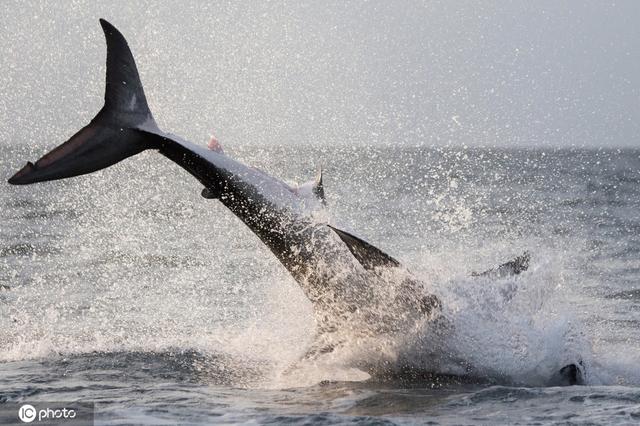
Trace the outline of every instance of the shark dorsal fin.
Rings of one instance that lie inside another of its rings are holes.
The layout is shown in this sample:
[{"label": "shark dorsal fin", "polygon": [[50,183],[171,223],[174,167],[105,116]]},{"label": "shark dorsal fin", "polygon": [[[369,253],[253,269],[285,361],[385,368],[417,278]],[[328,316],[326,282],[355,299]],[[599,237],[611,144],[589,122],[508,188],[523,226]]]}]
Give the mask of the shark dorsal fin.
[{"label": "shark dorsal fin", "polygon": [[214,189],[205,187],[206,188],[203,188],[201,192],[201,196],[206,199],[216,199],[220,198],[220,193]]},{"label": "shark dorsal fin", "polygon": [[400,266],[400,262],[382,251],[376,247],[353,235],[329,225],[328,225],[340,238],[347,246],[352,254],[365,269],[374,269],[378,267],[396,267]]}]

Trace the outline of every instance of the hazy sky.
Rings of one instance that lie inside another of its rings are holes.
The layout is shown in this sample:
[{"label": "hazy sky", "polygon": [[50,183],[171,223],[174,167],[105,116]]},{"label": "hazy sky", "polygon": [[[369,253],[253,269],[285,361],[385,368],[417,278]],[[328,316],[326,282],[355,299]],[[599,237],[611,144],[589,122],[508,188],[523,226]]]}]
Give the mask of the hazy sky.
[{"label": "hazy sky", "polygon": [[351,144],[374,143],[392,145],[443,144],[477,146],[640,146],[640,1],[506,1],[230,2],[114,2],[74,1],[37,3],[0,0],[3,12],[0,45],[0,98],[1,138],[5,141],[53,146],[87,123],[103,104],[105,47],[98,17],[109,20],[125,34],[135,55],[152,111],[161,127],[197,142],[204,141],[213,129],[224,144]]}]

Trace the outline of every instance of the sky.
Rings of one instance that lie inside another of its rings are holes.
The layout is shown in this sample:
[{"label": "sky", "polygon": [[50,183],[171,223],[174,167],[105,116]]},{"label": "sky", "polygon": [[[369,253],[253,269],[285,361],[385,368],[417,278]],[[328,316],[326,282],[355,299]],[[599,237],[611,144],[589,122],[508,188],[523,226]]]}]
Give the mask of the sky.
[{"label": "sky", "polygon": [[0,138],[7,143],[55,146],[91,120],[103,103],[105,46],[98,18],[105,18],[122,31],[132,48],[152,111],[161,128],[203,144],[213,132],[224,145],[277,144],[425,146],[438,145],[461,147],[640,147],[640,1],[618,1],[325,1],[257,2],[105,1],[26,2],[1,0],[4,19],[0,20]]}]

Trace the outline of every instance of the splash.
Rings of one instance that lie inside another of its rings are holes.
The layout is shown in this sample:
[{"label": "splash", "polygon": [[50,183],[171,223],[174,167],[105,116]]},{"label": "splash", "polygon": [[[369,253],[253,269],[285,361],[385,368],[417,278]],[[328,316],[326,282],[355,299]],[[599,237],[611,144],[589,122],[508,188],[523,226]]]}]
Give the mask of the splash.
[{"label": "splash", "polygon": [[[605,228],[594,241],[591,229],[578,220],[591,214],[587,204],[563,204],[558,219],[540,206],[552,197],[560,198],[567,185],[554,183],[563,175],[549,174],[549,182],[535,183],[546,192],[523,192],[522,183],[495,181],[465,163],[469,176],[461,175],[454,184],[449,172],[433,182],[418,165],[413,176],[421,183],[407,190],[389,175],[395,163],[361,163],[363,158],[354,154],[349,167],[327,173],[329,203],[334,214],[357,226],[363,237],[398,255],[443,303],[442,321],[408,327],[402,334],[352,340],[349,344],[310,363],[299,363],[316,337],[312,307],[296,283],[252,234],[214,202],[202,202],[199,189],[161,160],[145,153],[139,158],[80,180],[33,188],[25,194],[4,188],[3,232],[7,235],[0,252],[0,284],[9,287],[0,289],[0,361],[19,360],[104,352],[177,352],[193,350],[212,355],[212,364],[223,361],[230,371],[243,363],[257,366],[246,373],[260,372],[258,381],[239,374],[245,386],[276,387],[304,386],[324,380],[365,380],[370,368],[382,370],[423,369],[442,374],[474,375],[499,383],[540,385],[561,366],[580,359],[586,364],[589,384],[640,384],[632,330],[621,326],[631,322],[632,301],[608,299],[589,293],[589,288],[612,287],[612,294],[627,294],[594,272],[591,262],[615,275],[618,267],[633,268],[633,252],[612,251],[615,262],[593,256],[592,247],[603,248],[618,229]],[[513,247],[531,248],[534,254],[530,270],[517,277],[494,281],[468,277],[471,270],[482,270],[514,256]],[[451,208],[453,216],[437,225],[431,191],[445,195],[435,209],[436,216]],[[620,195],[635,200],[635,181],[621,186]],[[402,209],[380,200],[378,194],[396,194]],[[305,176],[309,170],[275,171],[276,175]],[[344,206],[335,199],[363,202],[365,207]],[[257,166],[273,165],[273,158],[256,159]],[[622,229],[637,229],[629,218]],[[565,246],[576,247],[576,253],[566,253]],[[325,211],[316,220],[328,222]],[[592,317],[602,309],[604,320]],[[547,166],[552,170],[561,170],[560,164]],[[557,162],[570,161],[561,155]],[[604,176],[599,180],[620,178]]]}]

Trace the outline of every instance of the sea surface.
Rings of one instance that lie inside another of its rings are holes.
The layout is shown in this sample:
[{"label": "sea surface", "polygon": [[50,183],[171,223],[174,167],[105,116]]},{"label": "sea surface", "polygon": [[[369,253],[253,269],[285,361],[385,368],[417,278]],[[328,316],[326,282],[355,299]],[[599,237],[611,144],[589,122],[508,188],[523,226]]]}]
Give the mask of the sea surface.
[{"label": "sea surface", "polygon": [[[287,181],[301,183],[314,177],[316,167],[322,164],[328,205],[325,219],[360,236],[403,262],[441,298],[451,331],[432,342],[428,329],[412,330],[406,344],[392,347],[384,358],[406,361],[432,374],[384,379],[371,377],[354,367],[363,358],[383,355],[361,350],[337,359],[329,355],[301,368],[294,368],[314,339],[313,309],[298,286],[255,235],[217,201],[202,199],[198,183],[174,164],[153,152],[146,152],[99,173],[62,181],[17,187],[2,183],[27,160],[36,160],[56,143],[35,140],[28,144],[7,142],[0,153],[0,404],[94,403],[96,424],[341,424],[640,424],[640,150],[537,150],[315,146],[225,146],[226,153]],[[532,255],[530,269],[519,276],[493,280],[471,277],[471,273],[488,269],[528,251]],[[586,386],[549,387],[550,376],[567,362],[584,364]],[[475,373],[472,377],[457,377],[453,358]]]}]

